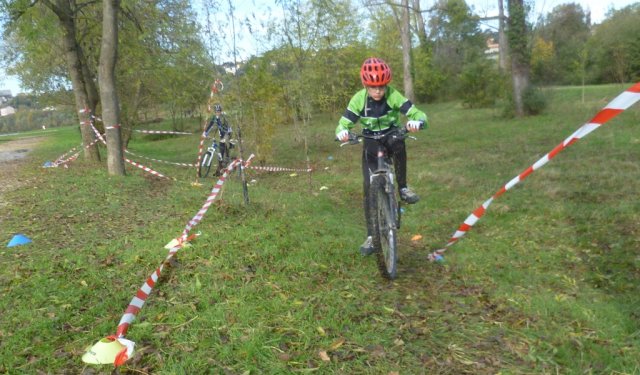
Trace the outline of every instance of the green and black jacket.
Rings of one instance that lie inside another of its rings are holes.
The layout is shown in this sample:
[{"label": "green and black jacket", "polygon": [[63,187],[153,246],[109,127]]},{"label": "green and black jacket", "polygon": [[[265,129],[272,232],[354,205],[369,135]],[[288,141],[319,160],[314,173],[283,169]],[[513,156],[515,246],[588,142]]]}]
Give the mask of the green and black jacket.
[{"label": "green and black jacket", "polygon": [[352,97],[345,112],[339,121],[335,134],[337,135],[340,131],[352,129],[355,124],[359,120],[363,129],[375,132],[384,131],[393,126],[399,126],[399,113],[403,114],[410,120],[423,121],[427,126],[427,118],[426,114],[418,109],[406,98],[398,91],[391,86],[387,86],[383,100],[376,101],[368,96],[366,88],[359,91]]}]

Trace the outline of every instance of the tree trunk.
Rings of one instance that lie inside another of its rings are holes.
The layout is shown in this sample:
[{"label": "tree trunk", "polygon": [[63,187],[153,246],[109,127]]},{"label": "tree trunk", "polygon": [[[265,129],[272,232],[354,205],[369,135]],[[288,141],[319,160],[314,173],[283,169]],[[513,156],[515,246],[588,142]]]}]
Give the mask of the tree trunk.
[{"label": "tree trunk", "polygon": [[402,0],[402,22],[400,30],[401,30],[401,38],[403,54],[403,73],[404,93],[407,98],[413,102],[415,102],[415,98],[413,86],[411,63],[411,41],[410,28],[409,5],[408,0]]},{"label": "tree trunk", "polygon": [[505,22],[506,18],[504,13],[504,9],[503,0],[498,0],[499,6],[499,33],[498,37],[499,51],[499,67],[502,72],[506,72],[508,67],[507,61],[509,48],[508,41],[506,35],[505,26]]},{"label": "tree trunk", "polygon": [[530,55],[527,41],[526,18],[526,12],[524,4],[524,0],[508,0],[509,22],[508,21],[509,28],[508,32],[511,61],[513,90],[513,94],[516,116],[521,117],[526,114],[524,103],[524,94],[529,87]]},{"label": "tree trunk", "polygon": [[100,161],[100,156],[93,131],[89,125],[89,115],[94,112],[98,100],[89,96],[87,92],[87,82],[90,81],[83,73],[86,68],[83,63],[83,55],[76,38],[76,28],[75,19],[72,13],[70,1],[58,0],[55,4],[50,1],[43,1],[43,3],[55,13],[63,29],[63,42],[65,54],[65,58],[72,84],[75,101],[79,116],[80,126],[82,142],[85,147],[85,159],[92,161]]},{"label": "tree trunk", "polygon": [[[404,95],[413,102],[415,98],[413,87],[413,83],[411,67],[411,39],[410,32],[409,9],[408,0],[402,0],[401,5],[395,4],[392,0],[388,0],[387,4],[391,7],[400,33],[403,59],[403,75]],[[401,13],[399,16],[397,9],[399,5]]]},{"label": "tree trunk", "polygon": [[[82,73],[82,60],[80,52],[80,46],[76,39],[76,30],[75,19],[68,14],[61,15],[57,15],[63,30],[63,41],[65,58],[71,79],[71,83],[79,115],[78,117],[81,123],[80,128],[80,133],[82,137],[82,143],[85,147],[85,160],[100,161],[100,153],[98,150],[98,145],[94,142],[96,137],[93,131],[89,125],[90,114],[95,112],[96,102],[91,101],[87,93],[85,85],[85,77]],[[92,144],[90,147],[86,147]]]},{"label": "tree trunk", "polygon": [[117,19],[117,12],[120,4],[120,0],[103,0],[103,21],[101,51],[100,55],[99,78],[100,94],[102,106],[102,117],[106,135],[107,143],[107,161],[108,173],[111,175],[125,175],[120,125],[119,122],[119,105],[115,80],[115,67],[117,59],[118,34]]},{"label": "tree trunk", "polygon": [[420,41],[420,46],[423,50],[427,51],[428,47],[428,39],[423,15],[422,14],[420,4],[420,0],[413,0],[413,10],[416,20],[416,25],[418,37],[419,43]]}]

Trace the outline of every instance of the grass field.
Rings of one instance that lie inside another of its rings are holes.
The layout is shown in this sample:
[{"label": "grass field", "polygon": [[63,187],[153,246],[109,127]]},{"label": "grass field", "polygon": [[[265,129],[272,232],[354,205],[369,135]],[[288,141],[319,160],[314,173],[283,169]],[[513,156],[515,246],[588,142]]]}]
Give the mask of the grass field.
[{"label": "grass field", "polygon": [[[235,174],[224,184],[223,193],[194,230],[202,235],[179,254],[180,266],[166,269],[126,336],[136,343],[136,355],[119,370],[124,374],[277,374],[313,372],[327,374],[640,374],[640,153],[640,108],[638,104],[563,152],[544,167],[494,202],[480,222],[445,254],[445,264],[429,264],[425,255],[443,246],[467,216],[508,181],[546,154],[626,88],[622,86],[587,86],[584,104],[580,88],[547,89],[551,105],[545,115],[523,119],[500,119],[498,110],[467,110],[457,102],[421,105],[430,116],[430,128],[408,143],[410,184],[423,200],[406,208],[401,229],[399,279],[389,283],[380,277],[374,259],[361,257],[357,249],[364,238],[359,147],[339,148],[332,138],[337,116],[317,116],[305,130],[313,174],[248,171],[250,205],[244,206],[240,179]],[[177,180],[169,181],[146,176],[139,169],[129,168],[127,177],[108,177],[105,166],[76,161],[67,168],[40,168],[80,142],[76,128],[67,128],[48,134],[48,140],[23,163],[19,176],[22,188],[4,194],[9,204],[0,215],[0,238],[7,242],[14,233],[24,233],[34,241],[28,245],[0,249],[0,374],[109,374],[114,367],[85,365],[80,359],[86,347],[115,332],[120,317],[136,291],[166,256],[165,243],[178,236],[202,205],[216,180],[209,178],[194,187],[195,170],[136,159]],[[135,137],[128,147],[134,152],[163,160],[193,162],[197,152],[198,136],[148,137]],[[266,165],[305,168],[304,149],[284,125],[274,139],[273,152]],[[246,127],[247,151],[261,130]],[[410,241],[418,233],[423,240]]]}]

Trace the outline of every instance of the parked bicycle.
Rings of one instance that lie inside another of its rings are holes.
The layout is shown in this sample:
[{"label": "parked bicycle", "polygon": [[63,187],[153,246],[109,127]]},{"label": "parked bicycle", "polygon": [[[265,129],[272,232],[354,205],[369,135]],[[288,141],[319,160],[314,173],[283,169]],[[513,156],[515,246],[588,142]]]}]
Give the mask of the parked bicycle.
[{"label": "parked bicycle", "polygon": [[385,148],[381,143],[387,137],[393,137],[401,139],[417,139],[408,135],[405,127],[394,131],[373,135],[349,133],[349,141],[341,144],[341,146],[359,144],[364,137],[378,142],[377,159],[377,168],[370,175],[370,183],[366,198],[368,204],[367,223],[379,269],[383,277],[394,280],[397,276],[397,263],[398,259],[397,242],[397,237],[401,222],[401,202],[398,198],[395,186],[393,164],[392,160],[387,154]]}]

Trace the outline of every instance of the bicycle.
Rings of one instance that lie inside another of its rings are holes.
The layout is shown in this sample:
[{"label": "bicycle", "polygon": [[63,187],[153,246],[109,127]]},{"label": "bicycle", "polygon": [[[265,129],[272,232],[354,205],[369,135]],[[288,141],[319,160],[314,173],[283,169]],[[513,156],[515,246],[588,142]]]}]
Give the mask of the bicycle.
[{"label": "bicycle", "polygon": [[397,197],[394,179],[393,163],[380,141],[389,136],[401,139],[417,139],[408,135],[407,129],[403,128],[398,130],[393,130],[386,133],[373,135],[349,133],[349,140],[339,146],[359,144],[363,138],[376,140],[378,145],[377,154],[377,168],[370,175],[370,183],[366,198],[368,204],[367,223],[377,261],[378,267],[383,277],[393,281],[397,276],[397,263],[398,259],[397,242],[397,233],[401,224],[401,201]]},{"label": "bicycle", "polygon": [[212,162],[215,156],[219,164],[223,161],[223,157],[219,151],[218,153],[218,144],[214,138],[211,144],[207,149],[207,150],[204,154],[198,167],[198,177],[202,178],[206,178],[209,174]]}]

